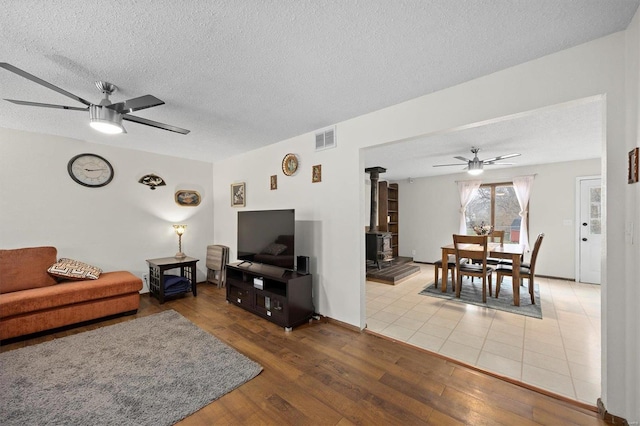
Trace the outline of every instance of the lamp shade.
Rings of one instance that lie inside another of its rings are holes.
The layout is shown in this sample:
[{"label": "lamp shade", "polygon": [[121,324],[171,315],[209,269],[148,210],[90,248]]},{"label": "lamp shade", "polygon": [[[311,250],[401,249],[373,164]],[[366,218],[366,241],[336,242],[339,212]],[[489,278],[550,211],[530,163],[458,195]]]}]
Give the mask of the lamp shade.
[{"label": "lamp shade", "polygon": [[174,224],[173,226],[177,235],[183,235],[186,229],[187,225],[183,224]]},{"label": "lamp shade", "polygon": [[472,175],[478,175],[482,173],[483,173],[483,164],[480,160],[476,161],[475,158],[473,161],[469,161],[468,169],[468,173]]},{"label": "lamp shade", "polygon": [[90,111],[90,126],[95,129],[103,133],[112,134],[127,133],[122,125],[122,115],[116,111],[101,105],[90,105],[89,109]]}]

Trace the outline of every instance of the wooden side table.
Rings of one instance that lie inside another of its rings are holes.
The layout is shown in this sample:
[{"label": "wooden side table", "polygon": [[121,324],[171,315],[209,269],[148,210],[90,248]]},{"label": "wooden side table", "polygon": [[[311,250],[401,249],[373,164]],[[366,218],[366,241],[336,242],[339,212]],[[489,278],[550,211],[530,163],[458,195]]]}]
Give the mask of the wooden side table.
[{"label": "wooden side table", "polygon": [[196,280],[196,265],[198,259],[187,257],[180,259],[173,257],[165,257],[167,258],[147,259],[146,261],[149,266],[149,288],[151,295],[156,296],[161,304],[165,302],[165,278],[164,271],[174,269],[180,268],[180,276],[187,278],[189,280],[192,293],[195,298],[197,295]]}]

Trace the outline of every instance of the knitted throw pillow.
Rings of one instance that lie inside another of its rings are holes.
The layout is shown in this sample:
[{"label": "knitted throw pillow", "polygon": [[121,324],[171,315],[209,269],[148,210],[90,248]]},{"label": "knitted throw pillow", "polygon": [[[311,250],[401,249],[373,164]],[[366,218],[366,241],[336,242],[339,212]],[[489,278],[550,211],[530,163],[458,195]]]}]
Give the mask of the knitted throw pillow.
[{"label": "knitted throw pillow", "polygon": [[48,269],[48,273],[55,277],[75,280],[98,279],[100,275],[103,271],[99,268],[88,264],[71,259],[65,258],[61,258]]}]

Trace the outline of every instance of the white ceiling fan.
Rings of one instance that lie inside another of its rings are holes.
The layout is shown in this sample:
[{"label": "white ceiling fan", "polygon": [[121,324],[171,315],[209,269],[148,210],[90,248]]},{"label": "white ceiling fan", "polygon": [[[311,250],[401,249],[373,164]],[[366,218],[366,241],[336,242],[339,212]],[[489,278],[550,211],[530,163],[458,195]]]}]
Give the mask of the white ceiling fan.
[{"label": "white ceiling fan", "polygon": [[104,97],[97,105],[64,90],[8,63],[0,62],[0,67],[5,69],[77,101],[85,105],[85,107],[76,107],[61,105],[41,103],[9,99],[4,99],[15,104],[78,111],[90,111],[90,125],[97,130],[108,134],[127,133],[122,124],[122,120],[129,121],[182,134],[189,134],[189,130],[136,116],[130,115],[131,112],[162,105],[163,101],[151,95],[146,95],[116,103],[110,101],[109,96],[118,89],[114,84],[102,81],[95,82],[98,89],[103,93]]},{"label": "white ceiling fan", "polygon": [[[468,159],[464,157],[460,156],[453,157],[459,160],[463,161],[467,163],[467,167],[464,168],[464,170],[468,170],[468,174],[477,175],[483,172],[484,165],[513,165],[513,163],[497,163],[497,161],[515,157],[522,155],[518,153],[508,154],[482,160],[481,161],[478,157],[479,148],[472,147],[471,151],[474,155],[474,159]],[[432,167],[458,166],[462,164],[456,163],[452,164],[441,164],[435,165]]]}]

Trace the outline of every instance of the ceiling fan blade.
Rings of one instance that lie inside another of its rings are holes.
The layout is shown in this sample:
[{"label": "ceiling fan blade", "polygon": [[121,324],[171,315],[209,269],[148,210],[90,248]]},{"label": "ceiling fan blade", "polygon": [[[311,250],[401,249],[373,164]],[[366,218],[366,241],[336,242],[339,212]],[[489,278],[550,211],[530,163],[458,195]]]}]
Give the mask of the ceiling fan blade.
[{"label": "ceiling fan blade", "polygon": [[515,165],[515,163],[498,163],[491,161],[493,162],[484,162],[484,165]]},{"label": "ceiling fan blade", "polygon": [[522,155],[521,154],[515,153],[513,154],[509,154],[495,157],[483,160],[481,160],[485,163],[498,161],[503,159],[512,158],[518,156]]},{"label": "ceiling fan blade", "polygon": [[163,101],[151,95],[146,95],[131,99],[121,102],[109,105],[106,107],[121,113],[128,113],[148,108],[165,104]]},{"label": "ceiling fan blade", "polygon": [[88,111],[89,107],[75,107],[60,105],[43,103],[39,103],[27,101],[14,100],[10,99],[4,99],[7,101],[11,102],[15,104],[31,106],[43,107],[61,109],[81,111]]},{"label": "ceiling fan blade", "polygon": [[467,162],[472,161],[464,157],[460,156],[454,156],[456,157],[452,157],[458,159],[462,161]]},{"label": "ceiling fan blade", "polygon": [[178,133],[186,135],[191,131],[189,130],[170,125],[154,121],[139,117],[133,116],[126,114],[121,115],[124,120],[135,122],[141,124],[147,125],[153,127]]},{"label": "ceiling fan blade", "polygon": [[91,105],[91,103],[80,97],[64,90],[35,76],[12,65],[4,62],[0,62],[0,67],[12,72],[25,78],[41,85],[57,92],[63,95],[89,106]]},{"label": "ceiling fan blade", "polygon": [[454,164],[443,164],[433,165],[433,167],[437,167],[452,166],[460,166],[463,164],[456,163]]}]

